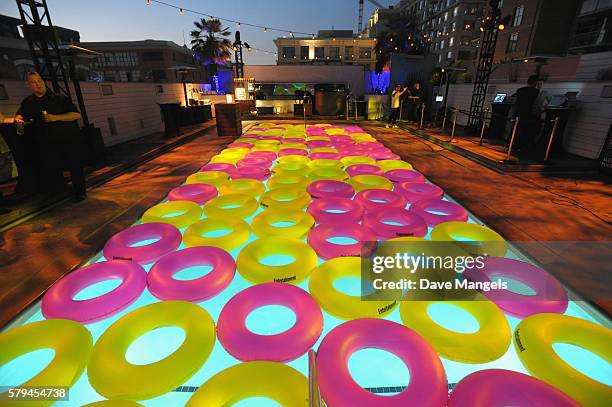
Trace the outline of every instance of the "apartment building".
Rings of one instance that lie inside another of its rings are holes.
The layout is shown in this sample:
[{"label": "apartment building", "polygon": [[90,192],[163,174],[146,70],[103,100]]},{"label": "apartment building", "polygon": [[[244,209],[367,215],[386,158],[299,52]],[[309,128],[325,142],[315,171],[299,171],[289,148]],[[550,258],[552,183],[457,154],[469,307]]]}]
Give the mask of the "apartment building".
[{"label": "apartment building", "polygon": [[580,4],[569,45],[569,53],[585,53],[605,51],[612,49],[612,0],[584,0]]},{"label": "apartment building", "polygon": [[377,39],[354,34],[352,30],[319,30],[316,37],[282,37],[274,40],[278,50],[277,65],[306,65],[310,64],[317,65],[329,64],[346,65],[362,65],[367,70],[374,70],[375,60],[373,49]]}]

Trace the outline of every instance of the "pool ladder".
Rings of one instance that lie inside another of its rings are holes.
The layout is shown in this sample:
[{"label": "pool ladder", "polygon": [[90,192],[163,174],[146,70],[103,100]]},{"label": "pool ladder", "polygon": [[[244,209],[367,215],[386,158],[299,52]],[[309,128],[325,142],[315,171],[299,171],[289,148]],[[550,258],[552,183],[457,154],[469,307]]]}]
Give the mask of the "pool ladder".
[{"label": "pool ladder", "polygon": [[314,349],[310,349],[308,353],[309,373],[309,407],[323,407],[320,396],[317,374],[316,365],[316,353]]}]

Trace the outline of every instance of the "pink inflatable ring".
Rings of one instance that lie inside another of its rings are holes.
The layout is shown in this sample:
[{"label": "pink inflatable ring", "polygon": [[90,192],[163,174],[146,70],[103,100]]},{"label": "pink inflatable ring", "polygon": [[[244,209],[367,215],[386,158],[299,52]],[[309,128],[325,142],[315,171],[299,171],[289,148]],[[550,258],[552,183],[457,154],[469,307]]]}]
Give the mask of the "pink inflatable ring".
[{"label": "pink inflatable ring", "polygon": [[[409,236],[424,237],[428,231],[427,223],[419,216],[405,209],[393,208],[380,208],[373,211],[368,211],[364,218],[363,224],[375,232],[379,239],[384,240],[397,237]],[[390,225],[389,221],[395,223]]]},{"label": "pink inflatable ring", "polygon": [[326,159],[339,160],[342,158],[340,154],[336,152],[314,152],[309,154],[309,158],[313,160],[318,159]]},{"label": "pink inflatable ring", "polygon": [[526,295],[513,292],[509,290],[492,290],[482,293],[499,307],[505,313],[521,319],[538,313],[554,313],[563,314],[568,306],[568,298],[567,293],[561,284],[553,277],[544,270],[531,264],[517,260],[507,258],[487,256],[484,261],[484,268],[479,269],[474,267],[467,269],[464,273],[466,277],[473,281],[482,282],[494,281],[496,276],[508,277],[526,285],[535,291],[535,295]]},{"label": "pink inflatable ring", "polygon": [[261,181],[265,181],[270,175],[270,171],[267,167],[251,166],[243,166],[236,169],[232,174],[233,179],[247,178],[254,179]]},{"label": "pink inflatable ring", "polygon": [[170,191],[168,195],[168,201],[191,201],[196,203],[199,205],[203,205],[208,201],[218,196],[218,191],[214,186],[207,184],[188,184],[182,185]]},{"label": "pink inflatable ring", "polygon": [[383,175],[383,170],[379,167],[375,165],[363,164],[353,164],[346,168],[346,172],[352,177],[353,176],[366,174],[377,175]]},{"label": "pink inflatable ring", "polygon": [[335,197],[352,198],[355,192],[353,187],[349,184],[341,181],[331,180],[320,180],[310,183],[306,191],[314,198]]},{"label": "pink inflatable ring", "polygon": [[[169,224],[152,222],[154,223],[139,224],[132,226],[114,235],[108,240],[103,249],[103,255],[108,260],[128,260],[136,262],[140,264],[147,264],[155,261],[164,255],[175,250],[180,246],[182,239],[180,231],[174,226]],[[151,239],[156,239],[156,241],[140,246],[132,246],[136,244]]]},{"label": "pink inflatable ring", "polygon": [[[156,262],[149,271],[147,278],[149,291],[157,298],[168,301],[173,300],[200,302],[216,296],[226,288],[234,278],[236,265],[231,255],[225,251],[215,247],[201,246],[187,248],[167,254]],[[204,276],[189,280],[177,280],[173,276],[182,270],[194,266],[211,266],[212,270]]]},{"label": "pink inflatable ring", "polygon": [[256,156],[249,156],[251,157],[246,157],[239,160],[236,164],[239,170],[243,167],[247,167],[251,166],[256,167],[262,167],[269,168],[272,164],[272,160],[267,159],[266,157]]},{"label": "pink inflatable ring", "polygon": [[451,393],[448,403],[448,407],[487,407],[520,406],[580,407],[580,405],[560,390],[534,377],[513,371],[500,369],[488,369],[475,372],[465,377],[456,385]]},{"label": "pink inflatable ring", "polygon": [[214,171],[218,171],[227,173],[228,175],[232,175],[234,170],[237,168],[232,164],[218,162],[220,163],[210,163],[205,165],[200,168],[199,172]]},{"label": "pink inflatable ring", "polygon": [[431,228],[439,224],[445,222],[464,222],[468,220],[468,212],[461,206],[455,203],[433,198],[435,199],[423,199],[418,201],[410,206],[409,210],[424,219]]},{"label": "pink inflatable ring", "polygon": [[[67,275],[55,283],[44,295],[41,306],[42,314],[48,319],[56,318],[61,319],[68,319],[85,324],[91,323],[105,319],[125,309],[137,299],[146,287],[147,272],[138,264],[133,262],[118,260],[94,263],[79,269]],[[83,300],[73,300],[74,296],[85,288],[97,283],[120,278],[121,284],[111,291],[100,296]]]},{"label": "pink inflatable ring", "polygon": [[[307,239],[308,244],[314,249],[318,256],[326,260],[338,257],[355,256],[370,256],[376,248],[377,240],[376,234],[369,228],[360,224],[348,223],[332,223],[330,224],[320,224],[311,230]],[[357,242],[346,244],[338,244],[330,242],[330,238],[351,238]]]},{"label": "pink inflatable ring", "polygon": [[307,156],[308,154],[307,150],[296,148],[287,148],[279,150],[278,156],[288,156],[292,155]]},{"label": "pink inflatable ring", "polygon": [[307,211],[311,214],[317,223],[359,223],[362,219],[364,211],[361,205],[357,202],[348,198],[332,197],[327,198],[321,198],[313,201],[309,206]]},{"label": "pink inflatable ring", "polygon": [[390,180],[395,183],[402,182],[421,183],[425,183],[425,177],[420,173],[418,171],[406,169],[393,169],[385,172],[384,176]]},{"label": "pink inflatable ring", "polygon": [[[252,286],[240,292],[230,299],[222,309],[218,319],[217,332],[219,341],[225,350],[235,358],[242,361],[258,361],[289,362],[305,354],[317,341],[323,331],[323,316],[319,305],[307,292],[300,288],[289,284],[271,282]],[[247,328],[245,322],[247,317],[254,309],[269,305],[279,305],[289,308],[295,313],[296,319],[295,323],[289,330],[273,335],[262,335],[254,333]]]},{"label": "pink inflatable ring", "polygon": [[424,182],[421,183],[408,181],[404,181],[395,184],[394,191],[401,193],[408,201],[411,204],[423,199],[442,199],[444,192],[439,186]]},{"label": "pink inflatable ring", "polygon": [[253,151],[248,153],[245,157],[246,158],[258,157],[262,157],[268,160],[272,161],[276,159],[277,155],[277,154],[271,151]]},{"label": "pink inflatable ring", "polygon": [[[441,407],[446,405],[448,386],[443,365],[435,350],[418,334],[400,324],[382,319],[364,318],[346,322],[336,327],[325,336],[320,344],[317,356],[317,370],[321,394],[327,405],[337,407],[375,407],[379,406],[394,407],[416,406],[421,407]],[[409,385],[397,395],[389,396],[376,395],[364,389],[352,378],[348,366],[348,362],[352,354],[367,347],[388,351],[403,361],[410,373]]]},{"label": "pink inflatable ring", "polygon": [[368,211],[385,208],[391,208],[404,209],[407,204],[407,200],[400,194],[394,191],[382,189],[367,189],[359,192],[355,195],[354,200],[362,205],[366,211]]}]

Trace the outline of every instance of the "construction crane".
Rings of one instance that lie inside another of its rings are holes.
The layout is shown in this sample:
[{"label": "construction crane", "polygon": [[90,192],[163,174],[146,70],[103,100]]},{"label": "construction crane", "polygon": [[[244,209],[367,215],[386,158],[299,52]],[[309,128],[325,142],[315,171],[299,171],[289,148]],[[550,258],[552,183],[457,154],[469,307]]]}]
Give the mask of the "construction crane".
[{"label": "construction crane", "polygon": [[[356,34],[361,34],[363,29],[363,18],[364,0],[359,0],[359,7],[358,28],[358,33]],[[377,7],[381,9],[387,8],[376,1],[372,0],[368,0],[369,2],[373,4]]]}]

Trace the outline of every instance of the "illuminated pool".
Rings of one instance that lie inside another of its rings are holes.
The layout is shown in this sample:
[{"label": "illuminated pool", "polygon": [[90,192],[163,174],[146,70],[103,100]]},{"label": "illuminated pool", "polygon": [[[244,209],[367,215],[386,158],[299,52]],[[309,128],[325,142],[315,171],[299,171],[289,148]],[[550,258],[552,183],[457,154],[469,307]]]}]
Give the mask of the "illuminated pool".
[{"label": "illuminated pool", "polygon": [[[397,394],[410,384],[412,373],[397,356],[381,349],[368,348],[357,351],[349,359],[348,366],[354,380],[361,386],[382,397]],[[179,387],[158,397],[137,402],[149,406],[177,406],[186,404],[197,388],[221,371],[240,362],[226,351],[217,340],[211,354],[201,368]],[[156,329],[141,336],[128,347],[125,357],[130,364],[139,365],[154,363],[172,354],[185,341],[185,332],[179,328],[170,326]],[[612,369],[608,360],[580,347],[563,343],[556,343],[553,350],[575,369],[594,380],[612,387]],[[0,367],[0,386],[19,386],[43,370],[53,360],[54,352],[50,349],[41,349],[18,357]],[[450,389],[463,378],[471,373],[487,369],[504,369],[529,374],[511,344],[505,354],[496,360],[486,363],[469,364],[441,358]],[[274,335],[290,329],[296,322],[296,316],[290,309],[276,304],[254,310],[245,321],[249,330],[261,335]],[[437,304],[428,310],[429,317],[439,325],[449,330],[462,333],[478,332],[479,324],[469,313],[451,305]],[[211,315],[216,325],[221,311],[231,298],[252,285],[237,272],[230,285],[213,298],[197,303]],[[147,289],[127,308],[108,318],[86,325],[95,342],[112,324],[124,316],[148,304],[160,302]],[[68,401],[60,401],[53,405],[82,405],[105,399],[94,390],[85,371],[71,388]],[[112,291],[119,286],[121,280],[111,279],[91,285],[77,294],[73,299],[80,300],[97,297]],[[570,301],[565,314],[598,324],[603,320],[583,302],[577,302],[570,292]],[[44,319],[39,301],[4,331]],[[356,278],[343,278],[335,281],[334,286],[339,291],[352,295],[360,295],[360,280]],[[212,271],[210,266],[187,267],[173,277],[178,280],[188,280],[201,277]],[[313,348],[317,350],[324,337],[334,328],[345,322],[323,311],[323,331]],[[242,406],[271,406],[280,404],[266,397],[252,397],[235,404]],[[309,373],[308,354],[286,363],[308,377]],[[282,255],[265,258],[265,264],[272,265],[286,264],[288,259]],[[252,233],[246,242],[228,253],[235,259],[246,245],[258,239]],[[384,318],[403,325],[398,306]],[[519,282],[508,280],[514,291],[528,293],[530,288]],[[506,257],[527,261],[527,259],[511,247]],[[513,333],[521,320],[505,315]],[[106,258],[100,253],[87,263],[105,262]],[[259,207],[255,213],[245,219],[248,224],[265,209]],[[309,291],[309,279],[296,285],[305,291]],[[355,241],[347,238],[346,241],[336,240],[335,244],[349,244]],[[468,222],[483,225],[470,214]],[[300,138],[300,133],[294,129],[290,138]],[[454,202],[451,197],[445,195],[444,200]],[[338,127],[336,134],[343,134],[343,129]],[[144,266],[148,272],[152,263]],[[316,131],[317,138],[325,137]],[[263,130],[252,134],[265,134]],[[218,237],[227,232],[217,232]],[[319,264],[326,262],[319,257]],[[186,247],[182,243],[178,250]]]}]

